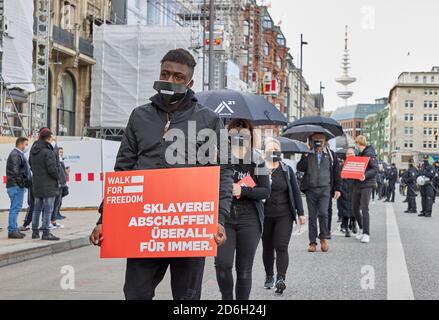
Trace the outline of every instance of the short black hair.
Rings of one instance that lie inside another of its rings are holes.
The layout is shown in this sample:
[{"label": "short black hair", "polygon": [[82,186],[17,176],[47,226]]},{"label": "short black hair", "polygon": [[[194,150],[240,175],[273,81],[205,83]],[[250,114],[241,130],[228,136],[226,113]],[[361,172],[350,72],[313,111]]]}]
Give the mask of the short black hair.
[{"label": "short black hair", "polygon": [[16,139],[15,146],[17,147],[21,144],[29,140],[27,139],[29,138],[24,137],[20,137]]},{"label": "short black hair", "polygon": [[179,49],[174,49],[167,52],[163,58],[162,57],[161,64],[162,64],[166,61],[174,62],[182,64],[188,66],[191,73],[190,75],[192,78],[194,71],[195,67],[197,63],[196,63],[195,59],[192,54],[188,51],[182,48],[177,48]]},{"label": "short black hair", "polygon": [[60,146],[59,145],[58,150],[64,150],[64,148]]},{"label": "short black hair", "polygon": [[42,132],[41,132],[39,136],[39,140],[45,141],[49,139],[53,134],[50,130],[46,130]]}]

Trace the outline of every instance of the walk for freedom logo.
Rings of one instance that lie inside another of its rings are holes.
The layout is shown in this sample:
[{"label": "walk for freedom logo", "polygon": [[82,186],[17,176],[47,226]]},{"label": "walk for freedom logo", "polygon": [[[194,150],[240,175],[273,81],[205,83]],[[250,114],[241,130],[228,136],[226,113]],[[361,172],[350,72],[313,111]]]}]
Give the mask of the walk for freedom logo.
[{"label": "walk for freedom logo", "polygon": [[[223,100],[217,108],[216,108],[214,112],[221,115],[230,115],[234,113],[233,109],[229,106],[231,105],[235,105],[235,101],[228,101],[228,103],[227,103],[224,101]],[[227,110],[224,112],[225,108]]]}]

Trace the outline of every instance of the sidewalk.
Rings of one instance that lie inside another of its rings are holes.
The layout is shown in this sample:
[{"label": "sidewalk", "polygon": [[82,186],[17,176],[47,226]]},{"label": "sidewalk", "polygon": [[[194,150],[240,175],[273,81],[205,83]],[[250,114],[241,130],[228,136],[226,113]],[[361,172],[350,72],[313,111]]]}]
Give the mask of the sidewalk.
[{"label": "sidewalk", "polygon": [[[7,239],[8,212],[0,212],[0,226],[2,229],[0,232],[0,267],[36,258],[82,247],[90,244],[88,238],[99,216],[96,209],[87,211],[62,211],[62,215],[66,216],[66,219],[58,221],[64,228],[51,230],[53,234],[61,238],[61,241],[44,241],[40,239],[31,240],[32,230],[24,232],[27,236],[23,239]],[[21,227],[25,215],[23,211],[19,216],[18,222]]]}]

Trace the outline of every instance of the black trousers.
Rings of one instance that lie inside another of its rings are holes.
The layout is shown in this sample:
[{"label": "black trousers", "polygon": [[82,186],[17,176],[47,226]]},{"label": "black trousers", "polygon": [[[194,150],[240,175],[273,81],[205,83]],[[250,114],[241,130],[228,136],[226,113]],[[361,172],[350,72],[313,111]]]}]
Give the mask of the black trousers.
[{"label": "black trousers", "polygon": [[169,265],[171,274],[171,287],[174,300],[199,300],[201,297],[201,291],[205,262],[205,258],[152,258],[148,259],[127,259],[124,292],[126,300],[152,300],[155,295],[155,290],[157,286],[162,280]]},{"label": "black trousers", "polygon": [[309,218],[309,242],[316,244],[316,241],[318,233],[318,228],[317,224],[318,222],[320,230],[319,237],[321,239],[327,239],[329,235],[328,224],[329,205],[331,197],[331,191],[329,186],[324,188],[315,188],[307,190],[306,195],[306,199],[308,208]]},{"label": "black trousers", "polygon": [[332,221],[333,211],[332,207],[333,203],[332,201],[332,197],[331,196],[329,200],[328,215],[328,236],[331,232],[332,226]]},{"label": "black trousers", "polygon": [[389,183],[389,185],[387,193],[387,201],[389,201],[394,202],[395,200],[395,183]]},{"label": "black trousers", "polygon": [[285,278],[289,262],[288,248],[293,228],[293,223],[294,223],[292,215],[288,211],[288,214],[277,217],[266,217],[264,221],[264,230],[262,235],[263,251],[263,259],[266,275],[274,276],[274,271],[275,251],[276,253],[276,260],[277,276]]},{"label": "black trousers", "polygon": [[422,206],[422,213],[426,213],[424,214],[431,217],[433,205],[434,192],[435,192],[431,184],[427,184],[421,187],[421,192],[422,202],[421,200]]},{"label": "black trousers", "polygon": [[416,196],[417,196],[416,191],[416,185],[415,183],[411,183],[407,185],[407,195],[408,211],[415,212],[417,211]]},{"label": "black trousers", "polygon": [[358,223],[360,228],[363,229],[363,234],[370,235],[370,228],[369,205],[370,199],[371,197],[372,187],[365,188],[353,187],[353,196],[352,200],[353,212],[356,219]]},{"label": "black trousers", "polygon": [[382,183],[378,183],[377,186],[377,191],[378,199],[381,200],[383,198],[384,194],[384,185]]},{"label": "black trousers", "polygon": [[35,202],[34,195],[33,197],[32,187],[31,187],[27,189],[28,191],[28,207],[25,218],[23,224],[24,228],[25,227],[29,226],[32,222],[32,218]]},{"label": "black trousers", "polygon": [[226,222],[225,226],[227,238],[226,242],[223,246],[219,247],[215,261],[216,274],[219,287],[223,300],[233,300],[234,283],[232,270],[234,261],[236,255],[235,267],[237,276],[235,290],[236,300],[249,300],[252,284],[252,270],[256,252],[261,236],[261,227],[256,209],[257,208],[245,206],[240,208],[235,206],[231,209],[238,213],[238,218],[231,223]]}]

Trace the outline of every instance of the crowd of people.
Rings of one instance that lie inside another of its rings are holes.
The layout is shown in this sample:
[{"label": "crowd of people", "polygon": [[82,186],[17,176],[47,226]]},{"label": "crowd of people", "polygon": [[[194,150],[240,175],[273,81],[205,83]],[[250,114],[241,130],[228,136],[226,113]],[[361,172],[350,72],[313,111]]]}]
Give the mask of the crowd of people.
[{"label": "crowd of people", "polygon": [[[6,189],[11,202],[8,223],[8,239],[24,239],[27,231],[32,230],[32,239],[40,239],[41,231],[41,240],[56,241],[61,239],[52,234],[52,230],[65,227],[56,221],[65,219],[65,216],[61,215],[62,198],[68,195],[67,177],[70,169],[64,165],[64,149],[56,144],[55,135],[47,128],[41,128],[37,139],[29,150],[29,139],[25,137],[20,137],[16,139],[15,147],[8,156],[6,168]],[[18,216],[23,207],[23,203],[26,192],[28,206],[22,227],[18,226]],[[25,156],[29,152],[29,159]],[[42,223],[40,228],[40,215]]]},{"label": "crowd of people", "polygon": [[[306,223],[302,196],[304,192],[307,205],[309,224],[309,243],[308,250],[312,255],[318,250],[319,240],[321,252],[328,252],[331,234],[332,202],[336,200],[342,229],[348,237],[352,232],[363,244],[371,241],[369,202],[376,192],[380,199],[385,195],[391,202],[394,194],[395,168],[386,173],[386,188],[379,184],[382,164],[378,160],[373,147],[368,145],[365,136],[357,136],[354,147],[341,154],[330,150],[328,142],[329,136],[312,131],[308,136],[309,152],[304,153],[297,165],[296,172],[283,160],[281,145],[277,138],[266,137],[262,148],[256,147],[253,123],[246,119],[234,119],[228,123],[227,129],[231,160],[220,164],[219,209],[218,228],[214,238],[218,246],[215,267],[218,286],[223,299],[249,300],[252,287],[252,271],[258,245],[262,239],[262,257],[266,276],[263,285],[266,289],[276,288],[276,293],[281,294],[286,290],[286,276],[289,263],[288,248],[295,222],[301,225]],[[213,111],[200,105],[192,90],[194,69],[197,64],[190,53],[183,49],[176,49],[168,52],[161,61],[160,80],[153,85],[157,93],[148,104],[135,108],[129,119],[116,160],[115,171],[138,170],[181,167],[181,164],[172,164],[166,161],[166,146],[172,142],[167,139],[167,132],[177,127],[188,140],[187,123],[196,122],[195,135],[204,130],[214,130],[220,142],[220,133],[224,128],[224,123]],[[169,266],[171,274],[171,286],[173,297],[178,300],[200,300],[205,261],[202,257],[181,258],[127,258],[124,291],[126,299],[152,300],[157,286],[162,280]],[[345,160],[354,155],[370,158],[364,173],[359,180],[341,179],[341,169]],[[99,210],[101,216],[90,236],[90,242],[99,246],[104,240],[102,230],[102,218],[105,213],[102,204]],[[198,162],[197,166],[210,165]],[[233,276],[234,268],[236,272],[236,280]]]}]

